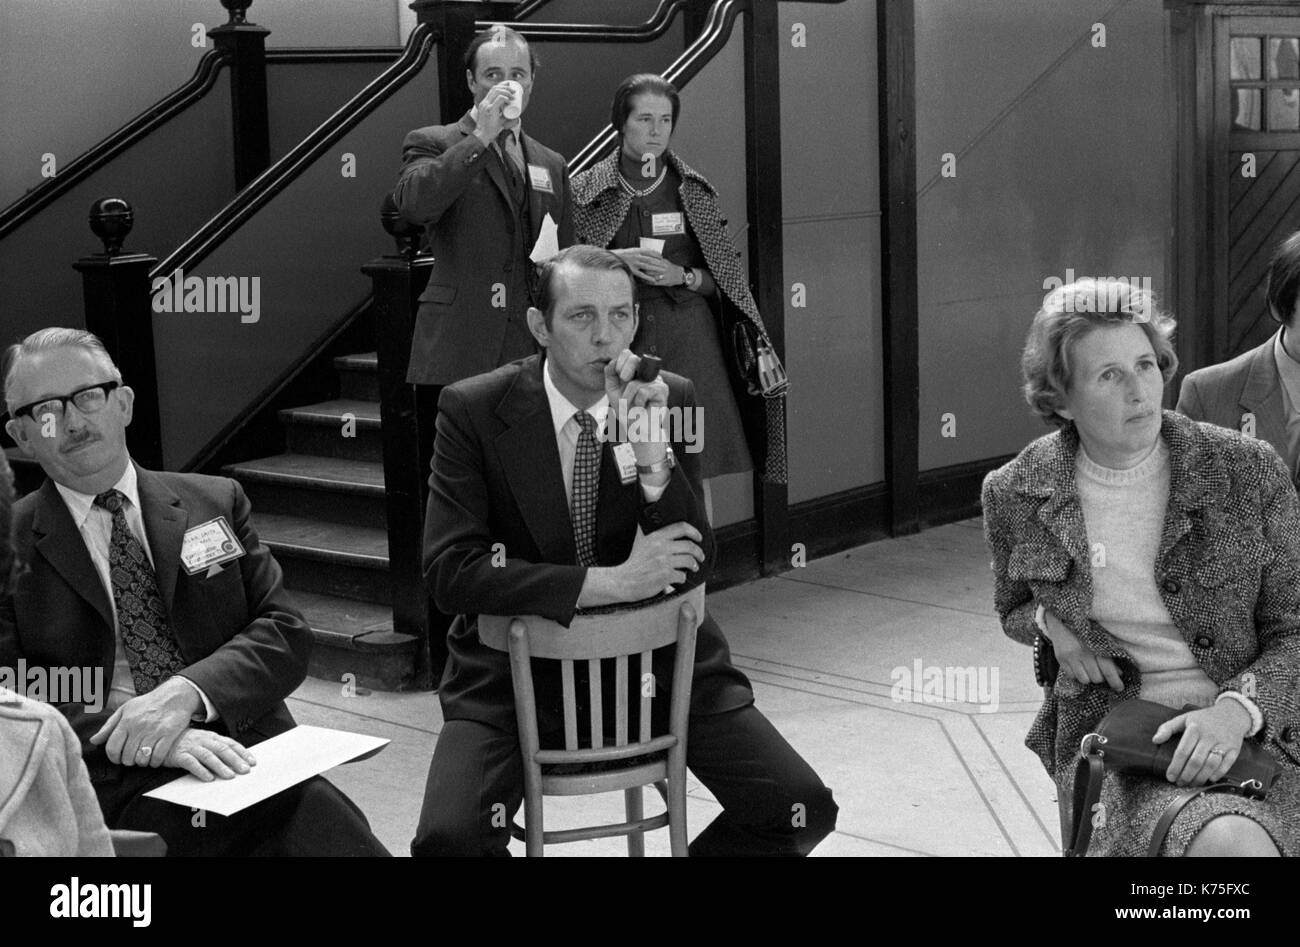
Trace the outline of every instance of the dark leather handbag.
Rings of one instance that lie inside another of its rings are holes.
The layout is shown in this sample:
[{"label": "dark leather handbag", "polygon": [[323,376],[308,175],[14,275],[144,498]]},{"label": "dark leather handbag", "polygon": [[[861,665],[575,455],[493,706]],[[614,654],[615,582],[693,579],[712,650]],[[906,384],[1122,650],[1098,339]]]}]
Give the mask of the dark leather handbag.
[{"label": "dark leather handbag", "polygon": [[750,395],[768,398],[780,397],[788,391],[788,379],[785,371],[769,340],[747,318],[735,318],[730,335],[731,349],[730,354],[734,370]]},{"label": "dark leather handbag", "polygon": [[[1161,744],[1152,743],[1153,734],[1166,721],[1197,708],[1189,705],[1180,711],[1151,701],[1135,699],[1119,703],[1105,716],[1096,731],[1083,737],[1074,782],[1072,825],[1065,857],[1081,857],[1086,854],[1091,840],[1094,808],[1098,804],[1106,770],[1151,777],[1163,781],[1179,742],[1178,734]],[[1148,847],[1147,856],[1156,857],[1175,818],[1189,802],[1205,792],[1232,792],[1263,800],[1280,774],[1281,766],[1259,743],[1246,739],[1234,764],[1220,782],[1185,789],[1172,799],[1158,820]]]}]

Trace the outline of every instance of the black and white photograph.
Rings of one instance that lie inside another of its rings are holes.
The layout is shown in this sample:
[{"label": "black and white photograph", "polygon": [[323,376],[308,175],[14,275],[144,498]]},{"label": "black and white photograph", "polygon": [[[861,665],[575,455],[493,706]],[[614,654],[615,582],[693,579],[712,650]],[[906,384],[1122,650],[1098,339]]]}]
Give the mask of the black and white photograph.
[{"label": "black and white photograph", "polygon": [[[1281,875],[1242,859],[1300,856],[1300,2],[1159,0],[0,0],[0,870],[21,917],[181,931],[183,878],[159,859],[185,856],[206,886],[212,859],[244,858],[259,897],[339,891],[427,890],[411,866],[276,868],[261,858],[721,857],[746,860],[725,888],[758,915],[766,884],[860,887],[901,930],[956,923],[1014,889],[1029,922],[1193,921],[1224,937],[1282,908]],[[753,858],[888,859],[814,875],[760,875]],[[886,909],[926,885],[929,906]]]}]

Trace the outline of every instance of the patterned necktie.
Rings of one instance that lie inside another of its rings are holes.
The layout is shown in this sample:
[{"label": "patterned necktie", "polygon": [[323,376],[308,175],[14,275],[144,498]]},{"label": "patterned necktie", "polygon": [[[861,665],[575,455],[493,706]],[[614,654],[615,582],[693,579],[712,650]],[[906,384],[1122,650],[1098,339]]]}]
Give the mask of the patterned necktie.
[{"label": "patterned necktie", "polygon": [[185,667],[177,641],[169,629],[165,606],[158,588],[156,576],[142,544],[129,529],[124,512],[125,496],[114,488],[95,497],[94,504],[108,510],[113,517],[109,554],[110,576],[119,630],[137,694],[146,694],[165,679],[177,673]]},{"label": "patterned necktie", "polygon": [[512,132],[508,129],[501,132],[497,139],[497,145],[514,193],[517,197],[522,189],[522,159],[517,154],[517,149]]},{"label": "patterned necktie", "polygon": [[601,448],[595,436],[596,421],[587,411],[579,411],[574,416],[581,429],[578,437],[574,463],[571,508],[571,516],[577,553],[577,563],[581,566],[592,566],[596,565],[595,542],[596,511],[599,489],[601,462]]}]

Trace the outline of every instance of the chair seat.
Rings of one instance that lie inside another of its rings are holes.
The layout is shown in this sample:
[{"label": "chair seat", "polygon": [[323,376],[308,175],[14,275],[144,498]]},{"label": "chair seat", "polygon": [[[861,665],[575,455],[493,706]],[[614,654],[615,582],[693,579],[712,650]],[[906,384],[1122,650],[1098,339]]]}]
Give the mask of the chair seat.
[{"label": "chair seat", "polygon": [[666,754],[658,759],[640,765],[611,768],[607,767],[602,771],[557,774],[543,771],[541,781],[543,795],[585,795],[643,786],[668,778],[668,767]]}]

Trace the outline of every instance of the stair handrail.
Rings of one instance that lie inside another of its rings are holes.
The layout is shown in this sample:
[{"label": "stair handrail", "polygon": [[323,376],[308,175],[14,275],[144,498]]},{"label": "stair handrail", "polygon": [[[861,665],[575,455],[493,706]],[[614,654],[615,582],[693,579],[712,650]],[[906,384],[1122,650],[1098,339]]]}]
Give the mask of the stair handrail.
[{"label": "stair handrail", "polygon": [[482,30],[497,26],[513,29],[530,42],[536,40],[572,42],[650,42],[662,36],[670,27],[677,12],[689,6],[691,0],[662,0],[649,19],[643,23],[632,25],[596,24],[536,23],[520,22],[476,21],[476,28]]},{"label": "stair handrail", "polygon": [[[357,124],[423,68],[438,36],[433,26],[423,22],[413,29],[401,57],[288,152],[258,176],[183,243],[159,262],[150,273],[151,278],[167,277],[178,269],[190,270]],[[662,0],[653,17],[638,26],[592,26],[568,24],[512,24],[527,40],[576,41],[650,42],[664,34],[678,11],[686,7],[690,0]],[[496,24],[490,22],[475,23],[482,30]]]},{"label": "stair handrail", "polygon": [[[749,9],[752,0],[720,0],[712,5],[701,33],[661,75],[680,90],[724,47],[729,40],[737,17]],[[591,167],[612,148],[618,135],[611,125],[606,124],[600,132],[569,161],[570,174],[575,175]]]},{"label": "stair handrail", "polygon": [[178,269],[191,269],[289,184],[295,178],[392,95],[422,70],[437,38],[436,31],[428,24],[419,24],[412,30],[401,56],[302,140],[252,181],[182,244],[166,256],[150,273],[151,278],[170,275]]},{"label": "stair handrail", "polygon": [[105,164],[200,99],[214,86],[223,66],[228,65],[229,55],[222,49],[214,48],[205,52],[190,79],[124,124],[71,161],[53,177],[32,188],[0,212],[0,240],[11,233],[22,224]]}]

